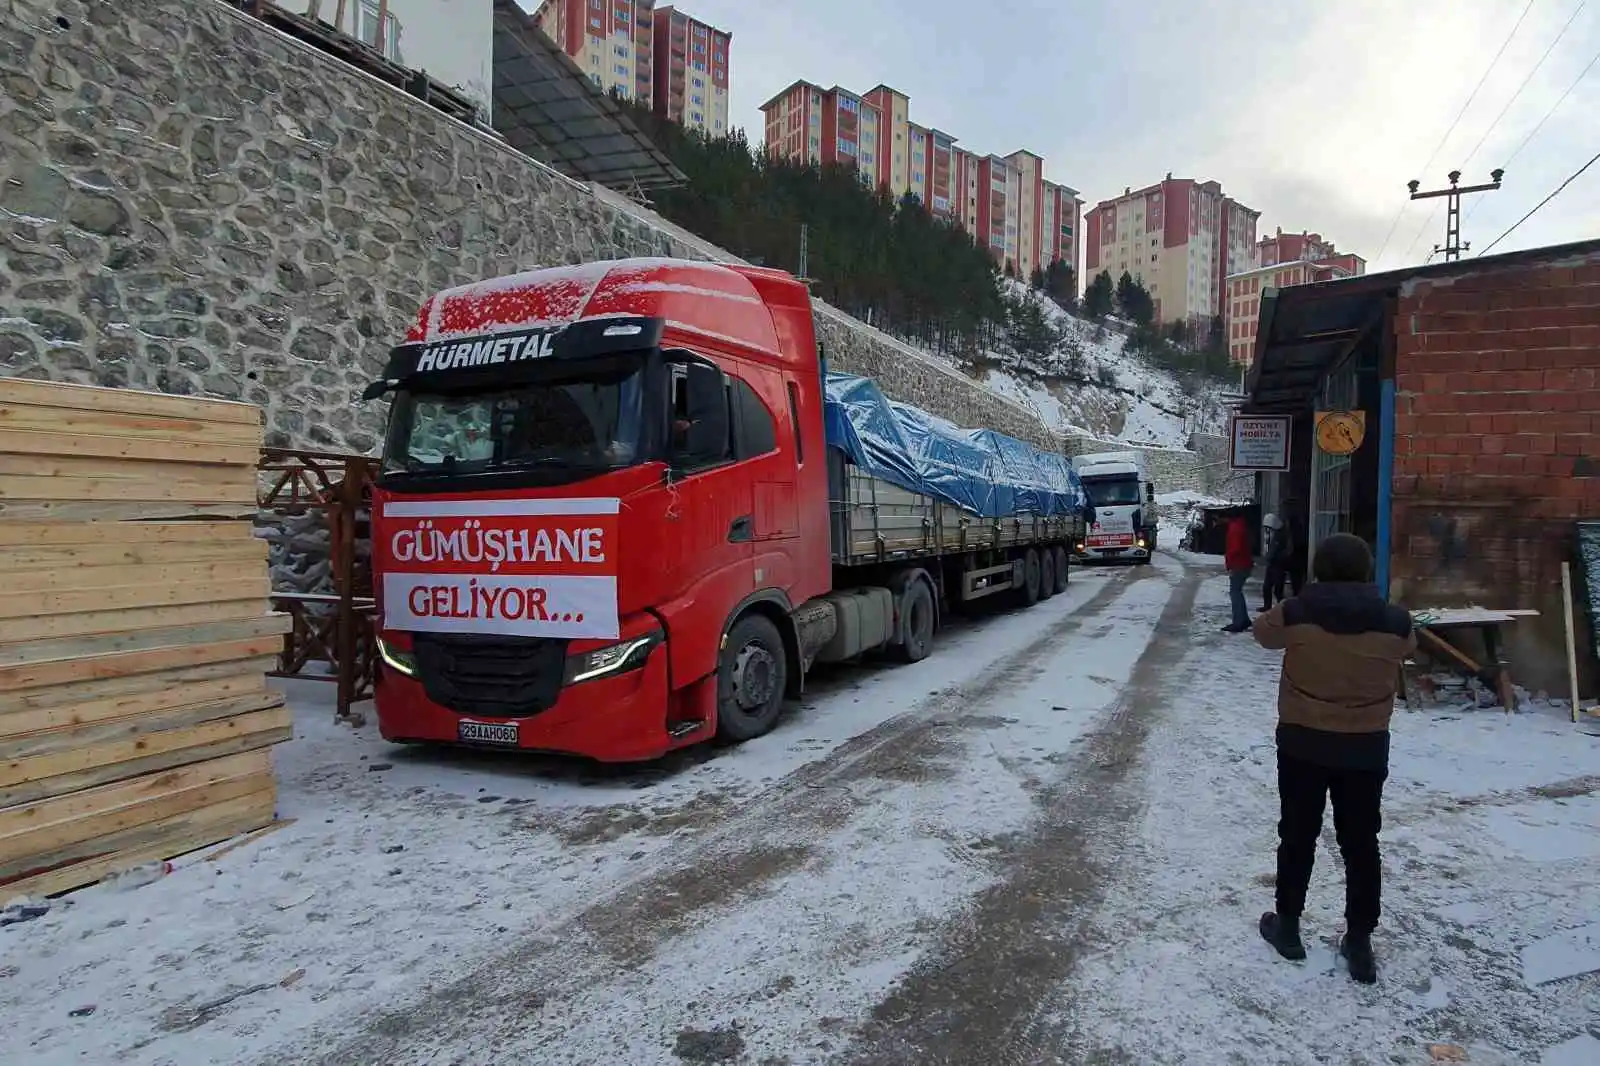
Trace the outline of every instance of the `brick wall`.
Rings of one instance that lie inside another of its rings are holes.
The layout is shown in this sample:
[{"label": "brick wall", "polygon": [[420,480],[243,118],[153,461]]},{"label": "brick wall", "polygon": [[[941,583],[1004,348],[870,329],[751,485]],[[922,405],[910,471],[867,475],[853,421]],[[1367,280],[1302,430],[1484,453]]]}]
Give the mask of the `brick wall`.
[{"label": "brick wall", "polygon": [[[1516,626],[1511,652],[1514,676],[1526,685],[1564,694],[1566,688],[1560,572],[1561,560],[1572,558],[1573,520],[1600,517],[1600,256],[1599,252],[1556,262],[1487,264],[1484,269],[1453,278],[1415,279],[1402,287],[1396,315],[1396,445],[1393,510],[1395,594],[1409,606],[1474,604],[1494,608],[1535,608],[1542,617]],[[1579,614],[1580,643],[1587,638],[1587,620]]]}]

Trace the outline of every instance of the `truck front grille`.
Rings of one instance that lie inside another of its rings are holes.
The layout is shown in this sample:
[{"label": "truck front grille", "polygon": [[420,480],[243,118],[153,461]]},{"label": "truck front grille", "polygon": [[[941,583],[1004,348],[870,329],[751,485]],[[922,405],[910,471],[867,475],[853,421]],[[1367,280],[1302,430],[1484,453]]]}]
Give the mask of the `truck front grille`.
[{"label": "truck front grille", "polygon": [[568,641],[563,639],[490,637],[466,635],[454,636],[417,634],[413,640],[418,676],[430,701],[463,715],[502,718],[521,718],[538,714],[556,703],[563,685]]}]

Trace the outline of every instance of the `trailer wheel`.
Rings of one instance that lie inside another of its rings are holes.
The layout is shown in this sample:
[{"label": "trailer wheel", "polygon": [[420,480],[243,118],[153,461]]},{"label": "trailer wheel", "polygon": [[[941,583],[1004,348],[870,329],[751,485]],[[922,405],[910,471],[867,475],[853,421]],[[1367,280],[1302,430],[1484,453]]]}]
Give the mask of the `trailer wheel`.
[{"label": "trailer wheel", "polygon": [[1040,550],[1040,600],[1046,600],[1053,597],[1056,592],[1055,560],[1054,553],[1048,546]]},{"label": "trailer wheel", "polygon": [[1051,551],[1055,558],[1055,578],[1056,592],[1061,593],[1067,591],[1069,584],[1069,573],[1070,559],[1069,554],[1063,546],[1057,546]]},{"label": "trailer wheel", "polygon": [[718,672],[718,739],[731,743],[740,743],[768,733],[776,724],[781,712],[787,681],[787,658],[782,636],[774,623],[760,614],[750,614],[739,620],[729,632],[720,657]]},{"label": "trailer wheel", "polygon": [[900,640],[893,648],[894,657],[904,663],[918,662],[929,656],[935,632],[936,608],[930,585],[926,580],[916,579],[907,582],[901,592],[896,610],[900,620]]},{"label": "trailer wheel", "polygon": [[1040,600],[1041,570],[1038,552],[1030,547],[1025,553],[1023,562],[1024,578],[1023,585],[1018,591],[1019,601],[1023,607],[1031,607]]}]

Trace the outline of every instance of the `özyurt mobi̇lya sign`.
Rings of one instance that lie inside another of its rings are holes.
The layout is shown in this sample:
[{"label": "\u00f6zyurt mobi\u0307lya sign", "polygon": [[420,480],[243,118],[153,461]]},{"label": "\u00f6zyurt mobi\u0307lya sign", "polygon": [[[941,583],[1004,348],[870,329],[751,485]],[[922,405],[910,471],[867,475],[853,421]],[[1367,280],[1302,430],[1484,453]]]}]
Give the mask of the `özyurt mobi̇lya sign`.
[{"label": "\u00f6zyurt mobi\u0307lya sign", "polygon": [[1261,471],[1284,472],[1289,471],[1291,418],[1287,416],[1259,416],[1237,415],[1232,418],[1230,433],[1230,467],[1236,471]]}]

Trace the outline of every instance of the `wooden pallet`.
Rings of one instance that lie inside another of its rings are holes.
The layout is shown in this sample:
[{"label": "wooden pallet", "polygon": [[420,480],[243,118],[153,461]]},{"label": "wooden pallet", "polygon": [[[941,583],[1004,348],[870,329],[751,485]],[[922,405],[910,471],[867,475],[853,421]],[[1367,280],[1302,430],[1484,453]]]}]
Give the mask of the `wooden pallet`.
[{"label": "wooden pallet", "polygon": [[262,433],[259,409],[249,404],[0,378],[0,687],[0,895],[53,893],[80,887],[116,869],[192,850],[271,823],[276,802],[269,747],[290,737],[289,711],[265,683],[290,620],[269,610],[265,543],[251,534]]}]

